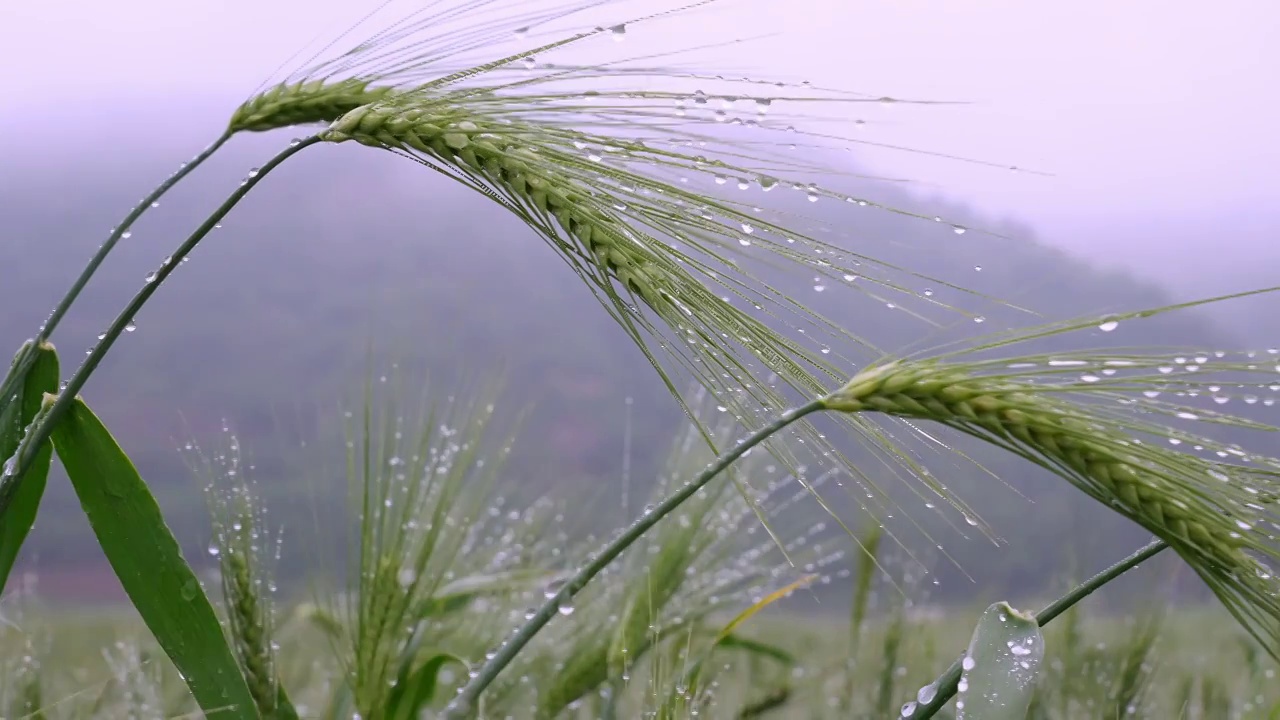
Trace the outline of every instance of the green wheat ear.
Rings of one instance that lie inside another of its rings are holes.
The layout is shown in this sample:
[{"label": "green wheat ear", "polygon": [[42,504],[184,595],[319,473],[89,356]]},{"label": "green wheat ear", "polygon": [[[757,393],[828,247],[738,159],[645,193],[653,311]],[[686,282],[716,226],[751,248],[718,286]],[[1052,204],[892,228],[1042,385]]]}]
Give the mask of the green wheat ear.
[{"label": "green wheat ear", "polygon": [[[925,359],[885,363],[862,372],[823,401],[826,408],[847,413],[880,413],[899,418],[930,420],[984,440],[1037,463],[1169,543],[1213,590],[1230,611],[1275,656],[1280,658],[1280,589],[1272,569],[1280,558],[1274,528],[1279,527],[1280,462],[1146,418],[1153,416],[1272,431],[1255,422],[1181,404],[1212,396],[1215,404],[1230,402],[1234,388],[1238,403],[1275,388],[1276,358],[1263,363],[1247,356],[1239,360],[1204,355],[1188,358],[1123,354],[1098,357],[1077,352],[961,363]],[[1204,455],[1182,449],[1203,447]]]},{"label": "green wheat ear", "polygon": [[354,109],[385,97],[393,90],[388,87],[371,87],[368,81],[357,79],[330,81],[322,79],[279,84],[248,99],[233,114],[228,127],[229,132],[264,131],[298,125],[331,122]]}]

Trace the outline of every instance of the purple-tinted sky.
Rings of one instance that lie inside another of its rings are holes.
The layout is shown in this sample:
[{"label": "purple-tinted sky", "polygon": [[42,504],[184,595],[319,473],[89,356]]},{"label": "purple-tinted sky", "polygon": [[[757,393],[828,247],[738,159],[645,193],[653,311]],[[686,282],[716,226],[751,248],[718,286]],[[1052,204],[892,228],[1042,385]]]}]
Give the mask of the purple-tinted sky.
[{"label": "purple-tinted sky", "polygon": [[[751,42],[688,56],[682,62],[807,79],[817,85],[902,97],[976,101],[965,107],[866,107],[860,137],[1043,170],[1055,176],[1041,177],[899,153],[868,150],[858,156],[880,172],[927,181],[998,216],[1015,216],[1032,224],[1042,237],[1103,262],[1119,263],[1176,284],[1192,295],[1280,282],[1280,102],[1274,90],[1280,63],[1280,5],[1259,0],[1213,4],[1143,0],[1050,3],[1021,0],[725,0],[684,18],[631,28],[622,47],[627,55],[764,34]],[[6,115],[22,107],[67,109],[90,92],[95,102],[123,94],[144,106],[192,94],[239,100],[299,47],[358,18],[364,6],[333,0],[47,0],[0,3],[0,68],[5,68]],[[673,3],[626,2],[575,22],[594,24]],[[93,110],[81,106],[77,113],[39,113],[41,122],[83,123]],[[0,158],[22,145],[0,140]]]}]

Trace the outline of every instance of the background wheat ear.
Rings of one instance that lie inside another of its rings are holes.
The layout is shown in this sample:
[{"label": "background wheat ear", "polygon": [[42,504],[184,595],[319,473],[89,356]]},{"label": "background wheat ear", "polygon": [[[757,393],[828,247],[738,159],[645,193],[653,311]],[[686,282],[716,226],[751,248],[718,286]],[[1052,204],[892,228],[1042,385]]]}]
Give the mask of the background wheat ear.
[{"label": "background wheat ear", "polygon": [[[411,391],[404,376],[367,382],[362,412],[349,416],[347,477],[353,536],[347,541],[352,553],[346,596],[332,614],[343,619],[346,647],[337,647],[355,708],[363,717],[378,718],[391,711],[401,669],[415,664],[418,654],[442,635],[435,625],[449,625],[455,618],[445,613],[451,581],[466,579],[464,551],[510,448],[510,437],[496,436],[496,421],[511,418],[499,415],[494,400],[496,387],[490,385],[471,393],[450,386],[448,398],[437,398],[435,392]],[[421,399],[414,408],[406,399],[416,395]]]},{"label": "background wheat ear", "polygon": [[227,431],[225,448],[209,456],[193,443],[184,449],[189,465],[206,480],[205,495],[211,518],[212,536],[209,551],[218,561],[227,628],[240,667],[260,715],[266,720],[291,720],[298,717],[280,681],[278,621],[274,598],[276,590],[273,571],[281,552],[282,535],[267,524],[266,510],[254,487],[250,468],[243,460],[239,440]]}]

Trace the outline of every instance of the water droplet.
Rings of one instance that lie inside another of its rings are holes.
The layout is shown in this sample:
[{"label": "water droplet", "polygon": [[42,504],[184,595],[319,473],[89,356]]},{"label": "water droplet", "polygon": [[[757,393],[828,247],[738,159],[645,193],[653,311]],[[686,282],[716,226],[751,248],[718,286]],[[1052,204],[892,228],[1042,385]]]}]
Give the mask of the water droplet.
[{"label": "water droplet", "polygon": [[208,554],[213,557],[218,557],[220,554],[220,548],[216,545],[210,545],[207,549]]},{"label": "water droplet", "polygon": [[964,227],[959,225],[953,225],[952,229],[955,234],[960,235],[964,234],[968,229]]},{"label": "water droplet", "polygon": [[558,606],[557,610],[560,615],[567,616],[572,614],[575,609],[572,605],[568,604],[563,604]]},{"label": "water droplet", "polygon": [[529,32],[530,28],[528,27],[521,27],[514,30],[514,35],[519,38],[523,38],[527,36]]},{"label": "water droplet", "polygon": [[157,280],[158,274],[154,271],[145,276],[144,281],[146,283],[151,283]]},{"label": "water droplet", "polygon": [[976,665],[976,661],[974,660],[972,656],[966,656],[962,662],[962,669],[965,671],[969,671],[973,670]]},{"label": "water droplet", "polygon": [[136,324],[131,321],[126,324],[124,328],[125,332],[134,332],[136,329]]},{"label": "water droplet", "polygon": [[182,599],[189,602],[195,599],[199,593],[199,587],[196,581],[193,579],[188,581],[181,587],[180,594]]},{"label": "water droplet", "polygon": [[132,237],[132,231],[124,231],[126,232],[122,233],[120,237],[123,239],[128,239]]},{"label": "water droplet", "polygon": [[248,175],[249,178],[254,178],[258,176],[261,172],[260,168],[254,167],[249,170]]},{"label": "water droplet", "polygon": [[626,29],[625,24],[619,24],[608,28],[614,42],[620,42],[625,39]]},{"label": "water droplet", "polygon": [[973,318],[973,322],[976,323],[980,324],[984,322],[986,318],[983,316],[976,316]]},{"label": "water droplet", "polygon": [[153,201],[150,205],[151,208],[156,208],[160,205],[158,201]]},{"label": "water droplet", "polygon": [[921,705],[926,705],[933,701],[937,692],[937,686],[932,683],[924,686],[917,692],[917,700]]},{"label": "water droplet", "polygon": [[1118,326],[1118,321],[1110,320],[1100,324],[1097,328],[1103,332],[1110,332],[1115,330]]},{"label": "water droplet", "polygon": [[754,232],[754,228],[750,224],[742,223],[741,226],[742,232],[747,234],[751,234]]},{"label": "water droplet", "polygon": [[914,715],[917,707],[917,703],[913,701],[909,701],[902,706],[900,716],[902,718],[909,718]]}]

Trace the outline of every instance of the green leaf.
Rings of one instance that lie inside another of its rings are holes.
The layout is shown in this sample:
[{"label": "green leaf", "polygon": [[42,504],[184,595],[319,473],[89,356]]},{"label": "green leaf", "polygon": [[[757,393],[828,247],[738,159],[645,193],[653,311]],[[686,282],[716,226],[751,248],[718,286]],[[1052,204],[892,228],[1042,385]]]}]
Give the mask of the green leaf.
[{"label": "green leaf", "polygon": [[[1044,644],[1039,625],[1033,615],[1021,613],[1004,602],[998,602],[988,607],[979,620],[964,660],[957,709],[957,720],[1025,720],[1044,656]],[[927,687],[920,692],[927,694]]]},{"label": "green leaf", "polygon": [[[29,341],[18,351],[5,385],[14,386],[16,391],[5,401],[0,399],[0,458],[10,458],[15,454],[28,427],[40,408],[44,393],[57,391],[59,380],[59,362],[54,346],[46,342],[35,348],[31,359],[25,356],[34,349]],[[51,448],[47,444],[42,447],[25,473],[9,480],[13,484],[11,501],[0,520],[0,592],[4,588],[18,553],[34,523],[46,484],[51,460]],[[15,374],[26,375],[19,379]]]},{"label": "green leaf", "polygon": [[797,664],[795,656],[786,650],[775,645],[752,639],[731,635],[723,636],[716,644],[716,648],[731,648],[741,650],[748,654],[770,659],[787,666],[793,666]]},{"label": "green leaf", "polygon": [[[142,478],[100,420],[78,397],[52,432],[53,443],[107,559],[138,612],[185,681],[200,708],[211,718],[258,718],[255,704],[226,639],[214,610],[166,524],[158,506]],[[46,408],[55,396],[45,395]]]},{"label": "green leaf", "polygon": [[446,653],[437,653],[415,669],[408,663],[403,665],[396,683],[389,696],[385,716],[393,720],[412,720],[421,716],[423,710],[434,698],[440,670],[448,663],[455,663],[467,670],[467,663],[456,656]]},{"label": "green leaf", "polygon": [[487,595],[500,595],[524,589],[536,584],[544,584],[550,579],[564,579],[558,576],[549,577],[544,571],[515,570],[496,573],[469,575],[450,582],[439,588],[424,605],[420,612],[420,617],[436,617],[458,611],[468,606],[474,599]]}]

